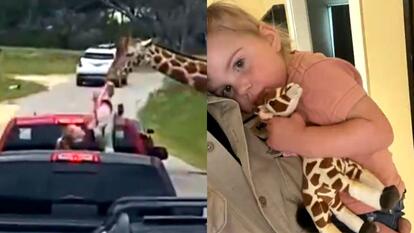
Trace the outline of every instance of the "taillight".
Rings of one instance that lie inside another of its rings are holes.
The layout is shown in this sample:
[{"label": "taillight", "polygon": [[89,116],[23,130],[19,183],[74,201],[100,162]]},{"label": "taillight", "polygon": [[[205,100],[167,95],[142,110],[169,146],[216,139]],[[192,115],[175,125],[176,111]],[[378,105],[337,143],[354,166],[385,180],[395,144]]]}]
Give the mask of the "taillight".
[{"label": "taillight", "polygon": [[99,154],[95,153],[91,153],[73,152],[56,152],[51,155],[51,162],[60,162],[79,163],[97,163],[101,162]]}]

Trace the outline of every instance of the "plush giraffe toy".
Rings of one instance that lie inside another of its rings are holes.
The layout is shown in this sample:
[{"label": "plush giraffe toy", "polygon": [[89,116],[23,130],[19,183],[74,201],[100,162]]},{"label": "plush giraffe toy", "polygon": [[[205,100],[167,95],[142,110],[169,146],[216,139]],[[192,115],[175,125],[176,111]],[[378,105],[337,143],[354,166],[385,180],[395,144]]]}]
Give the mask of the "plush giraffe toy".
[{"label": "plush giraffe toy", "polygon": [[[396,205],[400,198],[398,190],[395,186],[386,187],[370,172],[351,160],[344,158],[303,158],[303,171],[304,175],[302,191],[303,203],[320,233],[341,233],[338,229],[331,221],[332,214],[355,232],[362,233],[376,233],[376,225],[372,222],[365,222],[344,206],[339,197],[339,192],[346,191],[355,198],[378,210],[388,211]],[[276,89],[275,96],[266,100],[263,105],[259,106],[257,113],[262,120],[267,120],[275,116],[288,116],[293,113],[296,108],[302,93],[302,89],[298,84],[290,83],[285,87]]]}]

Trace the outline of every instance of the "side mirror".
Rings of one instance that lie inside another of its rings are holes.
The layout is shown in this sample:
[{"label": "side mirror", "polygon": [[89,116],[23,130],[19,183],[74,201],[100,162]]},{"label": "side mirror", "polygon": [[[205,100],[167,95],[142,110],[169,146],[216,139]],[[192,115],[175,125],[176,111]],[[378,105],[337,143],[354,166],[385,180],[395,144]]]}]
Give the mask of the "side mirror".
[{"label": "side mirror", "polygon": [[154,132],[154,130],[152,129],[148,129],[146,130],[147,134],[153,134]]},{"label": "side mirror", "polygon": [[168,152],[166,148],[164,147],[156,147],[152,148],[149,154],[158,158],[161,160],[164,160],[168,158]]}]

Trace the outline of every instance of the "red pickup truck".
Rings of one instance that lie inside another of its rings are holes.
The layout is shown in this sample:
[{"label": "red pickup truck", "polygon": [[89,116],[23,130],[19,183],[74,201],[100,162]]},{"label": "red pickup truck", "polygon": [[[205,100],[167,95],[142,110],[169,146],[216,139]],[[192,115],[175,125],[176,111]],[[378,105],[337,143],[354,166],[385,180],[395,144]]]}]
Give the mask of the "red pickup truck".
[{"label": "red pickup truck", "polygon": [[[83,150],[98,150],[102,151],[95,139],[94,132],[86,127],[92,119],[92,116],[88,114],[51,114],[47,115],[20,117],[12,118],[8,123],[0,140],[0,152],[6,151],[25,150],[54,150],[56,145],[57,139],[61,136],[63,128],[69,124],[74,124],[81,127],[86,134],[83,140],[76,149]],[[154,146],[151,136],[153,130],[149,129],[145,133],[140,131],[139,122],[135,120],[121,117],[117,120],[115,126],[113,134],[113,143],[115,152],[131,153],[143,155],[155,156],[162,160],[167,159],[168,155],[166,148]]]}]

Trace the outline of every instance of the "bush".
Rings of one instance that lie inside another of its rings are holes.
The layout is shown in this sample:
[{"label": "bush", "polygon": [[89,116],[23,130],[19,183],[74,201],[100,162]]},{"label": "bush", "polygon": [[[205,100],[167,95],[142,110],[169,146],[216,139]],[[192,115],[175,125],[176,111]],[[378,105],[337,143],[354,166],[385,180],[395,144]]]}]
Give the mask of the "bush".
[{"label": "bush", "polygon": [[206,101],[205,96],[197,92],[189,87],[168,79],[164,83],[163,87],[151,94],[146,104],[138,114],[145,128],[153,128],[155,131],[155,140],[168,148],[169,152],[178,157],[195,166],[202,168],[206,168]]}]

